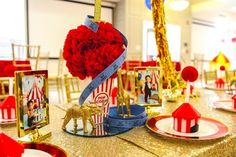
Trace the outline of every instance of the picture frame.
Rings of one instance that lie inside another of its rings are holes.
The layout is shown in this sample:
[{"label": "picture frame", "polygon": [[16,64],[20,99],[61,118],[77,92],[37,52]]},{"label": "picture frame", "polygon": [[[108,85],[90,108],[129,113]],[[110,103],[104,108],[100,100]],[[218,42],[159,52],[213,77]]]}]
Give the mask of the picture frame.
[{"label": "picture frame", "polygon": [[[41,70],[37,71],[16,71],[15,74],[15,83],[16,105],[17,127],[18,133],[18,137],[22,137],[31,134],[33,135],[36,131],[38,133],[40,129],[48,125],[49,123],[49,104],[48,95],[49,97],[48,88],[48,71],[46,70]],[[34,141],[36,140],[32,139],[30,140]]]},{"label": "picture frame", "polygon": [[159,67],[136,67],[134,68],[135,74],[135,80],[134,82],[135,90],[137,97],[137,104],[147,106],[161,106],[162,84],[162,79],[161,68]]}]

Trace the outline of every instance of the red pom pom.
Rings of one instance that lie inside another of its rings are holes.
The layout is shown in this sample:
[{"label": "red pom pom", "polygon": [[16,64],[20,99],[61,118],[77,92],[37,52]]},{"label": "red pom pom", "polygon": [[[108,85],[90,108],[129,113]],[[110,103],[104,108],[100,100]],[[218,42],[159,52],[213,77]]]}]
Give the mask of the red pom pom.
[{"label": "red pom pom", "polygon": [[225,70],[225,66],[221,65],[220,68],[221,71],[224,71]]},{"label": "red pom pom", "polygon": [[123,46],[124,42],[122,37],[118,31],[112,27],[110,23],[98,22],[99,28],[97,32],[94,32],[86,26],[82,25],[75,29],[70,30],[65,41],[64,48],[63,56],[66,61],[66,65],[68,68],[70,73],[74,76],[76,76],[83,80],[87,77],[91,77],[94,78],[113,62],[114,60],[118,58],[124,50]]},{"label": "red pom pom", "polygon": [[180,62],[176,62],[175,65],[175,69],[177,72],[181,71],[181,66]]},{"label": "red pom pom", "polygon": [[194,82],[198,77],[198,72],[196,68],[192,66],[188,66],[186,67],[182,70],[182,71],[181,75],[184,80],[187,81]]}]

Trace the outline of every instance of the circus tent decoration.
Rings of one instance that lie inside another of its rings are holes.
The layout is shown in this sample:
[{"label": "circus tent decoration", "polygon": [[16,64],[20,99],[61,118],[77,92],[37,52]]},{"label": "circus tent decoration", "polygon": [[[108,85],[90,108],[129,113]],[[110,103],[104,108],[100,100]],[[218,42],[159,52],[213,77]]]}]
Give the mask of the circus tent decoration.
[{"label": "circus tent decoration", "polygon": [[223,67],[221,66],[225,67],[225,70],[229,70],[230,68],[230,62],[228,58],[221,52],[219,52],[219,54],[210,61],[210,69],[213,70],[220,70],[220,67]]},{"label": "circus tent decoration", "polygon": [[11,95],[7,97],[0,105],[0,119],[5,120],[15,119],[16,117],[16,100],[15,96]]},{"label": "circus tent decoration", "polygon": [[24,152],[24,147],[23,145],[19,143],[15,140],[3,133],[0,133],[0,156],[3,157],[21,157]]},{"label": "circus tent decoration", "polygon": [[198,121],[200,117],[201,116],[199,112],[188,103],[184,103],[172,113],[172,115],[174,119],[174,124],[173,129],[180,132],[186,133],[190,133],[197,132],[198,130],[199,124],[198,126]]},{"label": "circus tent decoration", "polygon": [[35,105],[35,107],[33,108],[37,108],[40,104],[41,100],[42,102],[43,93],[37,85],[38,84],[34,83],[33,86],[28,95],[27,100],[33,100]]},{"label": "circus tent decoration", "polygon": [[236,109],[236,94],[232,97],[233,103],[233,108]]},{"label": "circus tent decoration", "polygon": [[189,103],[190,91],[190,82],[192,82],[196,81],[198,77],[198,73],[197,69],[192,66],[188,66],[184,68],[181,74],[182,78],[186,81],[187,86],[185,98],[185,102],[172,113],[173,119],[173,129],[176,131],[186,133],[190,133],[197,132],[199,127],[198,122],[198,121],[201,116],[199,112]]}]

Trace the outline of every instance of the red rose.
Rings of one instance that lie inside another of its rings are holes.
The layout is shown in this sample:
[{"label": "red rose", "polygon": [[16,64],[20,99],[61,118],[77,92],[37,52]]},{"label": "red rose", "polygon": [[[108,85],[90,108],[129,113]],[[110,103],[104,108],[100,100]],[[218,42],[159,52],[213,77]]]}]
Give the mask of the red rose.
[{"label": "red rose", "polygon": [[66,61],[66,65],[68,68],[70,73],[74,76],[76,76],[83,80],[87,77],[91,77],[94,78],[113,62],[113,61],[119,57],[124,50],[123,45],[124,44],[123,39],[118,31],[112,27],[111,23],[98,22],[99,28],[96,33],[91,30],[86,26],[82,25],[74,29],[70,30],[66,38],[64,45],[64,49],[63,56]]}]

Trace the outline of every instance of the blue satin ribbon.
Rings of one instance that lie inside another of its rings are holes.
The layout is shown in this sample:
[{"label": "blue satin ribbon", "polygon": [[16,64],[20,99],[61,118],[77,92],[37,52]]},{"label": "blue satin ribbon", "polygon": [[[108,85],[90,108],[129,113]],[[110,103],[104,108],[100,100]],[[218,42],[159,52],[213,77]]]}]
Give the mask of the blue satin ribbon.
[{"label": "blue satin ribbon", "polygon": [[109,111],[109,115],[108,117],[104,117],[104,125],[110,127],[127,128],[128,129],[141,126],[145,124],[145,122],[147,119],[147,115],[143,106],[135,105],[131,105],[131,109],[132,117],[124,118],[119,115],[117,115],[116,109],[118,108],[114,107],[111,107]]},{"label": "blue satin ribbon", "polygon": [[[127,53],[127,49],[125,49],[121,55],[110,65],[103,71],[94,79],[92,81],[83,91],[79,99],[79,104],[82,105],[90,94],[101,84],[106,80],[112,76],[119,68],[124,63]],[[89,28],[95,32],[98,30],[98,25],[91,20],[91,16],[88,16],[85,21],[85,25]],[[123,34],[117,30],[123,38],[124,44],[127,48],[127,40]]]},{"label": "blue satin ribbon", "polygon": [[145,108],[143,106],[135,105],[131,105],[131,109],[132,117],[124,118],[119,115],[117,115],[117,107],[112,107],[110,108],[108,117],[104,117],[104,125],[108,126],[109,127],[116,127],[127,128],[131,128],[138,127],[144,125],[147,118],[147,113],[146,115]]}]

